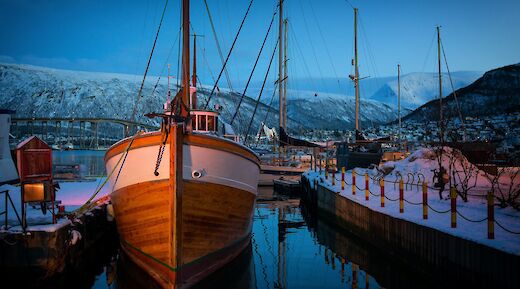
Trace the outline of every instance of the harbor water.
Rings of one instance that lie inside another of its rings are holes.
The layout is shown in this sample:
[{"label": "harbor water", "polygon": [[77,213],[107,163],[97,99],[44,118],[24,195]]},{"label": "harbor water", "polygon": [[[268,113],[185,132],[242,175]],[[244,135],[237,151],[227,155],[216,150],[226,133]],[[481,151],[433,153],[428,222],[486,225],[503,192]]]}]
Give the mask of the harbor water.
[{"label": "harbor water", "polygon": [[[224,268],[216,272],[199,284],[194,288],[331,288],[426,288],[449,287],[438,279],[412,264],[405,264],[389,252],[383,252],[360,239],[322,219],[314,212],[309,211],[297,196],[278,195],[271,187],[260,187],[259,200],[256,204],[250,245],[234,261]],[[87,255],[91,256],[59,276],[40,283],[36,288],[92,288],[97,289],[120,288],[160,288],[143,271],[130,261],[119,249],[117,237],[112,237]],[[71,163],[80,159],[81,163],[98,166],[103,157],[103,153],[95,152],[69,152],[56,152],[55,163]],[[88,168],[89,174],[96,175],[100,173],[98,168]]]}]

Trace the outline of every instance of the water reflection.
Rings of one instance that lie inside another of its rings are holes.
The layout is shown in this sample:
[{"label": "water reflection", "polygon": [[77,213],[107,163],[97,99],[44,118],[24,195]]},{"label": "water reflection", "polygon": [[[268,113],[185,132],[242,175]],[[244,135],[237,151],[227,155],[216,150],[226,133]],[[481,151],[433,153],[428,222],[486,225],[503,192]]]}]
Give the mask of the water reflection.
[{"label": "water reflection", "polygon": [[[217,288],[245,289],[250,288],[376,288],[427,288],[443,286],[437,279],[433,283],[426,275],[412,267],[398,262],[396,258],[337,228],[308,212],[298,199],[275,194],[269,189],[262,188],[260,201],[256,204],[252,233],[251,243],[244,252],[226,267],[216,272],[195,287],[196,289]],[[117,245],[107,246],[111,242],[117,244],[117,240],[102,242],[100,248],[84,256],[81,263],[61,277],[44,284],[39,288],[64,288],[127,289],[160,288],[150,277],[118,250]]]}]

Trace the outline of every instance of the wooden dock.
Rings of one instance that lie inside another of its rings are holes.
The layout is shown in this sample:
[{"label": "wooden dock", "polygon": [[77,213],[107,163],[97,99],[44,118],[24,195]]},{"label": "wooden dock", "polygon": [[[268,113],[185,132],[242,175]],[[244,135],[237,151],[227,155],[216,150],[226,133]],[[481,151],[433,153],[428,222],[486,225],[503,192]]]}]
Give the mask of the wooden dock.
[{"label": "wooden dock", "polygon": [[115,234],[115,223],[107,215],[107,204],[101,204],[88,211],[77,218],[67,219],[62,219],[56,224],[29,226],[25,233],[20,229],[14,227],[8,230],[0,231],[0,271],[2,276],[18,282],[25,280],[30,281],[47,279],[55,276],[69,268],[76,266],[90,249],[111,234]]},{"label": "wooden dock", "polygon": [[440,276],[465,283],[467,287],[488,288],[517,288],[520,283],[520,275],[517,274],[520,267],[520,256],[511,254],[425,226],[387,215],[369,208],[329,190],[318,182],[313,184],[306,177],[302,175],[302,200],[322,218],[356,235],[379,248],[388,252],[403,261],[419,267],[428,272],[438,272]]}]

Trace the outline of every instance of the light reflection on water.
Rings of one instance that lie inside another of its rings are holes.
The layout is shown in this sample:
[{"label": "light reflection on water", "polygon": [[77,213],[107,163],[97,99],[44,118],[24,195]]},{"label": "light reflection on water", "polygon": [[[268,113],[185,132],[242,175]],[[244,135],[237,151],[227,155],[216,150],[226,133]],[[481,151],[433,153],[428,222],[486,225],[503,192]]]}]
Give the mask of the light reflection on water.
[{"label": "light reflection on water", "polygon": [[[300,205],[300,199],[276,195],[271,188],[261,186],[259,198],[266,201],[258,202],[255,209],[251,243],[237,259],[196,286],[196,289],[211,288],[230,288],[234,289],[261,288],[417,288],[433,287],[423,280],[422,276],[357,238],[340,230],[316,217],[314,213],[307,213],[305,207]],[[86,268],[79,267],[82,274],[90,274],[91,278],[83,279],[74,278],[76,271],[57,279],[61,281],[48,288],[93,288],[97,289],[118,288],[159,288],[146,274],[120,254],[116,245],[110,253],[106,253],[106,246],[101,251],[103,263],[92,264],[87,262]],[[72,151],[55,154],[55,162],[65,163],[69,162],[84,163],[88,165],[90,174],[103,173],[103,160],[104,152]]]}]

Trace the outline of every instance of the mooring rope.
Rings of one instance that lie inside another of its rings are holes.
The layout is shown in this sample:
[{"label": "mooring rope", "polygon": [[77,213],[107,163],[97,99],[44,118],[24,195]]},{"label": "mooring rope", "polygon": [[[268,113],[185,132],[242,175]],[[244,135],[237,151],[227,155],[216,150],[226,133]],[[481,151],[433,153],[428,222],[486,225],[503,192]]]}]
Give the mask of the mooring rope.
[{"label": "mooring rope", "polygon": [[[126,159],[127,154],[130,149],[132,144],[135,139],[140,133],[139,130],[131,139],[128,145],[125,150],[121,155],[116,164],[101,185],[89,198],[81,207],[73,211],[73,215],[78,215],[82,213],[91,203],[91,202],[98,194],[106,184],[115,171],[116,169],[124,158]],[[121,168],[124,167],[122,163]]]}]

